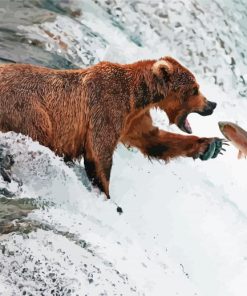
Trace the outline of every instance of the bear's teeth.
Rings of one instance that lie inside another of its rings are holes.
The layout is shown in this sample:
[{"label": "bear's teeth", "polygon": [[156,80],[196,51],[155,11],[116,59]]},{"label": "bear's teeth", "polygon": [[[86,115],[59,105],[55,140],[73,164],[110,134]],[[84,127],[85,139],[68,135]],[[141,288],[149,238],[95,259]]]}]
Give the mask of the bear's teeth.
[{"label": "bear's teeth", "polygon": [[191,133],[192,133],[192,130],[189,122],[186,117],[184,125],[187,131]]}]

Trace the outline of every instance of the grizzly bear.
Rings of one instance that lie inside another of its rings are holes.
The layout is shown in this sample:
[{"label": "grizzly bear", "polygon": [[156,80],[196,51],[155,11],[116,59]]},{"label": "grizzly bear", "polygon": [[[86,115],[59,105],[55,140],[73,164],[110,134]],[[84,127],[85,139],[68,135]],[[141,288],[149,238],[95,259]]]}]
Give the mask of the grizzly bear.
[{"label": "grizzly bear", "polygon": [[222,140],[215,138],[202,138],[171,133],[161,130],[153,125],[150,113],[150,108],[159,108],[166,112],[170,122],[175,124],[183,131],[190,134],[192,130],[187,119],[188,114],[195,112],[201,115],[210,115],[216,107],[216,103],[208,101],[200,91],[199,86],[193,74],[173,58],[165,57],[158,60],[147,60],[125,65],[108,62],[101,62],[86,69],[66,70],[56,70],[32,65],[20,64],[7,64],[0,66],[0,131],[4,132],[11,131],[27,135],[53,150],[58,155],[68,160],[72,160],[83,156],[86,173],[92,184],[96,186],[110,198],[109,185],[113,153],[118,143],[136,147],[147,157],[166,161],[180,156],[204,159],[215,158],[222,151]]}]

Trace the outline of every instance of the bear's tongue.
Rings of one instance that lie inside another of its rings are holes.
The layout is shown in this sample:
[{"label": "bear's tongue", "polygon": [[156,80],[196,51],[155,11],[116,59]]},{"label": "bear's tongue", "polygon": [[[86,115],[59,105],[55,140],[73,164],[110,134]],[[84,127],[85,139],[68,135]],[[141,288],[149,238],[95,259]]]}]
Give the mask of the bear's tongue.
[{"label": "bear's tongue", "polygon": [[187,133],[191,134],[192,132],[192,130],[189,122],[187,118],[186,118],[184,122],[184,127]]}]

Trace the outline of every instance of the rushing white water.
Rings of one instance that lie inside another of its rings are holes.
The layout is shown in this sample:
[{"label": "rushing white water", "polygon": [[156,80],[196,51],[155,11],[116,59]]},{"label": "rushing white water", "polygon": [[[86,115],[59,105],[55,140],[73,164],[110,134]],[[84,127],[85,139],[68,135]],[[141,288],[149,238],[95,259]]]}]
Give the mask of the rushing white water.
[{"label": "rushing white water", "polygon": [[[96,192],[90,192],[83,168],[74,170],[67,166],[48,149],[23,136],[12,133],[0,134],[0,141],[14,156],[13,176],[24,184],[18,184],[17,180],[7,184],[0,179],[0,186],[14,193],[16,200],[26,198],[37,202],[36,208],[21,220],[20,230],[0,236],[0,295],[6,296],[19,295],[159,295],[245,296],[247,288],[247,207],[246,160],[238,161],[236,148],[229,147],[225,155],[206,162],[189,159],[178,159],[167,164],[148,161],[137,151],[120,146],[115,153],[110,188],[112,199],[123,207],[124,213],[119,217],[115,205]],[[46,1],[58,6],[46,5],[56,17],[40,23],[19,23],[17,32],[32,44],[36,43],[46,51],[61,57],[78,66],[86,66],[101,60],[127,62],[169,54],[179,59],[196,74],[206,96],[219,104],[214,114],[208,118],[190,114],[189,118],[194,134],[201,136],[221,136],[216,123],[221,120],[237,121],[242,127],[247,128],[246,113],[247,108],[246,91],[246,4],[242,1],[184,1],[73,1]],[[169,127],[166,114],[154,110],[153,115],[155,123],[162,128],[181,133],[176,127]],[[29,223],[31,231],[24,231]],[[42,13],[48,14],[39,8]]]}]

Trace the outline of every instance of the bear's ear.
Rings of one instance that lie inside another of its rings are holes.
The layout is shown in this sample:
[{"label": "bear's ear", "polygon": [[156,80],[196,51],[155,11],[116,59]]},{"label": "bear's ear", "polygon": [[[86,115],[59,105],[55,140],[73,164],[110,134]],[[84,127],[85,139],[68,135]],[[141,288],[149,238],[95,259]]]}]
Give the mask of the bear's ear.
[{"label": "bear's ear", "polygon": [[172,65],[167,61],[163,60],[158,60],[160,61],[155,62],[152,67],[152,70],[155,75],[166,82],[168,82],[169,81],[173,71]]}]

